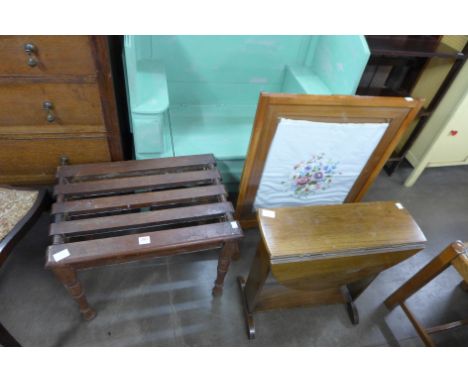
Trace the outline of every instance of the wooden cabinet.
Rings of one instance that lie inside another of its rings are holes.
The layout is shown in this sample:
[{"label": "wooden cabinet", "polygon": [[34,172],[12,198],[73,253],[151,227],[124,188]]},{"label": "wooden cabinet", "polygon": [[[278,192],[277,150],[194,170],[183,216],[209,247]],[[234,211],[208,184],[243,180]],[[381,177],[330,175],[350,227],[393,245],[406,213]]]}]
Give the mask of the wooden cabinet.
[{"label": "wooden cabinet", "polygon": [[468,126],[466,122],[468,118],[468,65],[464,65],[461,71],[427,124],[425,129],[408,152],[406,157],[414,167],[414,168],[404,184],[408,187],[412,186],[426,167],[434,167],[458,165],[464,165],[468,164]]},{"label": "wooden cabinet", "polygon": [[423,131],[427,129],[426,124],[433,114],[453,81],[461,69],[468,55],[468,46],[466,36],[414,36],[365,36],[372,54],[360,83],[357,94],[364,95],[409,96],[424,99],[425,103],[417,118],[402,137],[393,154],[389,159],[385,168],[390,176],[402,162],[410,149]]},{"label": "wooden cabinet", "polygon": [[61,156],[67,156],[71,164],[120,160],[124,159],[121,143],[107,37],[101,36],[0,36],[0,125],[0,183],[23,184],[54,183],[55,171]]}]

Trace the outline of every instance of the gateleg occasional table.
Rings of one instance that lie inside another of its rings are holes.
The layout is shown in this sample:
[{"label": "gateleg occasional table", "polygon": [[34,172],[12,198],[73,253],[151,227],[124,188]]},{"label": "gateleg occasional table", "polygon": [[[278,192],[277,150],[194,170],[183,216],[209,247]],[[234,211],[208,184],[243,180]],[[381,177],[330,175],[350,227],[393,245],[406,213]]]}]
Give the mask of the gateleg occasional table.
[{"label": "gateleg occasional table", "polygon": [[240,225],[232,218],[233,208],[226,198],[227,194],[212,154],[180,157],[79,165],[61,165],[57,171],[58,184],[53,188],[56,201],[52,207],[53,221],[49,233],[54,243],[48,247],[46,266],[52,270],[78,304],[83,317],[89,321],[97,314],[89,305],[77,276],[77,270],[102,265],[154,258],[212,249],[221,248],[213,294],[220,295],[232,255],[236,255],[238,251],[237,242],[243,235]]},{"label": "gateleg occasional table", "polygon": [[312,304],[330,304],[341,303],[345,304],[352,323],[358,325],[359,315],[354,302],[380,272],[414,255],[425,247],[426,238],[410,214],[400,203],[390,202],[370,202],[368,203],[348,203],[337,205],[320,205],[266,209],[259,209],[257,215],[261,236],[261,240],[246,282],[242,277],[238,278],[242,296],[249,338],[254,338],[255,332],[253,317],[254,312],[277,308],[287,308]]}]

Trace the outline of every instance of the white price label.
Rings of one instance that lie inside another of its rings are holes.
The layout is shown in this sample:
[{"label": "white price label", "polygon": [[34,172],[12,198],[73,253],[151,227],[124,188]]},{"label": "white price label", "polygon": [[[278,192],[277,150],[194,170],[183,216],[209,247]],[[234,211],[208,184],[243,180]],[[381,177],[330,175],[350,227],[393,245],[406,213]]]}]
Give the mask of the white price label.
[{"label": "white price label", "polygon": [[64,259],[65,258],[70,256],[70,253],[68,249],[65,249],[61,251],[54,254],[53,256],[55,261],[58,262]]},{"label": "white price label", "polygon": [[144,237],[139,237],[138,239],[139,245],[150,244],[151,242],[150,236],[142,236]]},{"label": "white price label", "polygon": [[276,214],[275,211],[270,210],[266,209],[262,209],[262,216],[271,218],[275,218]]}]

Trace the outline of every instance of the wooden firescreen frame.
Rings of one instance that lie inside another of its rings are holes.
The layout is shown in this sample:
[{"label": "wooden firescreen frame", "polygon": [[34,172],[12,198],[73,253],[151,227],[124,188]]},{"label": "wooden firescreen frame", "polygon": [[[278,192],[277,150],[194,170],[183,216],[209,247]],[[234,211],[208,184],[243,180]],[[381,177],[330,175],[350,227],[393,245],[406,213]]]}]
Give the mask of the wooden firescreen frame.
[{"label": "wooden firescreen frame", "polygon": [[275,135],[278,123],[281,118],[322,122],[341,123],[372,123],[387,122],[388,126],[347,196],[344,202],[359,202],[379,173],[400,139],[421,108],[423,101],[411,98],[389,97],[300,95],[262,93],[259,100],[252,134],[241,180],[236,210],[236,219],[240,221],[243,228],[255,227],[257,223],[253,206],[271,144]]}]

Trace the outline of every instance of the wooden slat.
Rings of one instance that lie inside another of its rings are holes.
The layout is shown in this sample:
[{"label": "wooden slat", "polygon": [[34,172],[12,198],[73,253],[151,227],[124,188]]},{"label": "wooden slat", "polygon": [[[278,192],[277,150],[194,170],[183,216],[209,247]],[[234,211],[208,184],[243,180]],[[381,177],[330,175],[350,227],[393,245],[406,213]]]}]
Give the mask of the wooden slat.
[{"label": "wooden slat", "polygon": [[214,164],[215,160],[212,154],[206,154],[204,155],[185,156],[177,157],[152,159],[133,161],[120,161],[105,163],[86,164],[67,166],[60,166],[57,171],[57,177],[68,177],[72,176],[79,177],[116,174],[141,171],[169,169],[180,167],[200,166]]},{"label": "wooden slat", "polygon": [[183,189],[168,190],[134,194],[94,198],[58,203],[54,203],[52,207],[52,214],[68,212],[73,213],[95,211],[95,212],[125,208],[139,208],[149,206],[153,206],[185,201],[200,198],[210,197],[218,195],[226,195],[226,188],[222,185],[210,185],[208,186],[195,187]]},{"label": "wooden slat", "polygon": [[208,217],[218,216],[233,212],[233,208],[230,202],[225,202],[221,203],[213,203],[184,207],[165,209],[155,211],[137,212],[128,214],[76,220],[60,222],[51,224],[49,235],[59,234],[82,233],[87,233],[112,229],[130,227],[135,227],[147,225],[155,225],[172,222],[192,221]]},{"label": "wooden slat", "polygon": [[463,326],[468,325],[468,319],[462,319],[464,320],[460,320],[448,323],[435,326],[430,328],[426,328],[425,331],[429,334],[431,334],[456,328]]},{"label": "wooden slat", "polygon": [[54,194],[57,195],[61,194],[66,195],[76,195],[118,191],[123,191],[162,186],[173,186],[193,183],[216,179],[221,176],[216,168],[215,170],[192,171],[177,173],[133,177],[101,180],[78,183],[73,183],[58,185],[54,188]]},{"label": "wooden slat", "polygon": [[[91,263],[95,261],[123,259],[130,261],[133,259],[138,259],[142,254],[149,253],[154,253],[155,255],[159,252],[163,253],[168,250],[176,250],[183,249],[188,252],[191,248],[191,246],[196,247],[202,244],[207,245],[242,238],[242,231],[239,224],[235,229],[230,222],[217,223],[152,232],[78,242],[48,246],[46,267],[76,264]],[[69,251],[70,255],[58,262],[54,260],[53,255],[65,249]],[[150,237],[150,243],[139,245],[139,238],[146,236]]]}]

